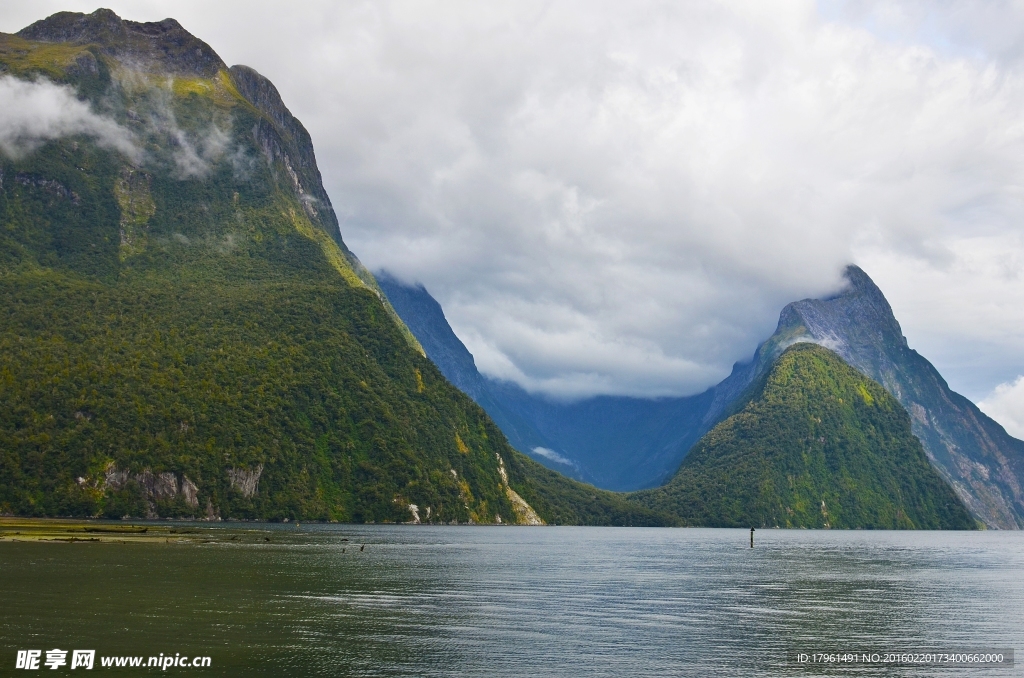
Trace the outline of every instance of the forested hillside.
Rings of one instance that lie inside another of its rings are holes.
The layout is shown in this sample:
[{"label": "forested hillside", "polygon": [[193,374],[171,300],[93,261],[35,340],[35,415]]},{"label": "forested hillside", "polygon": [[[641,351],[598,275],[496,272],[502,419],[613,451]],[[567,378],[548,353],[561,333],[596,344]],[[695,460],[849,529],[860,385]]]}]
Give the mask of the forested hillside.
[{"label": "forested hillside", "polygon": [[484,412],[443,378],[392,310],[371,276],[344,245],[305,130],[288,111],[272,84],[248,67],[227,68],[213,50],[172,21],[138,25],[101,9],[90,15],[60,13],[15,35],[0,35],[0,76],[31,94],[38,88],[86,103],[92,126],[25,142],[0,156],[0,513],[20,514],[487,523],[545,522],[662,524],[671,520],[614,495],[554,475],[511,449]]},{"label": "forested hillside", "polygon": [[673,479],[664,486],[631,495],[635,500],[650,507],[671,512],[688,524],[731,527],[791,527],[897,529],[973,529],[976,523],[956,494],[929,463],[919,440],[912,434],[909,415],[885,389],[856,371],[827,349],[812,343],[797,343],[781,354],[765,377],[754,383],[734,407],[734,413],[716,426],[695,445]]}]

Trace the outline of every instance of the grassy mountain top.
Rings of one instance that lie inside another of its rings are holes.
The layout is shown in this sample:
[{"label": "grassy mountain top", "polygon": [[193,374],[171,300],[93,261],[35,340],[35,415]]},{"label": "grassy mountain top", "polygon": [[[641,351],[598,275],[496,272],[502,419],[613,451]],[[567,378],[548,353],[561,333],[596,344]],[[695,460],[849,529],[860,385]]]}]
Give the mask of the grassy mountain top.
[{"label": "grassy mountain top", "polygon": [[909,415],[884,388],[854,370],[828,349],[809,343],[798,343],[785,350],[765,376],[753,384],[728,417],[697,442],[672,480],[664,486],[630,495],[644,506],[675,514],[687,524],[712,526],[898,529],[973,529],[976,522],[953,491],[929,464],[919,440],[912,434]]},{"label": "grassy mountain top", "polygon": [[284,106],[275,88],[251,68],[226,68],[211,50],[175,51],[191,39],[175,22],[134,25],[103,9],[91,15],[61,14],[27,29],[19,36],[0,35],[0,72],[28,83],[39,77],[66,86],[133,147],[134,153],[102,144],[85,131],[42,138],[25,152],[0,158],[0,513],[36,515],[188,517],[398,522],[664,524],[675,520],[607,493],[559,477],[512,450],[484,412],[448,383],[424,355],[353,254],[345,248],[317,169],[309,136]]}]

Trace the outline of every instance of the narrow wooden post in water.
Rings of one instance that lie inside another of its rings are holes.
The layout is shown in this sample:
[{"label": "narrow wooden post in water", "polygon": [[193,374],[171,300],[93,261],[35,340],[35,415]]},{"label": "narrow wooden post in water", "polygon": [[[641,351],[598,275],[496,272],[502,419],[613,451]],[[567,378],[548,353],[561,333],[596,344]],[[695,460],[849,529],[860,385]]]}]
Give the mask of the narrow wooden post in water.
[{"label": "narrow wooden post in water", "polygon": [[751,527],[750,530],[750,548],[754,548],[754,536],[755,528]]}]

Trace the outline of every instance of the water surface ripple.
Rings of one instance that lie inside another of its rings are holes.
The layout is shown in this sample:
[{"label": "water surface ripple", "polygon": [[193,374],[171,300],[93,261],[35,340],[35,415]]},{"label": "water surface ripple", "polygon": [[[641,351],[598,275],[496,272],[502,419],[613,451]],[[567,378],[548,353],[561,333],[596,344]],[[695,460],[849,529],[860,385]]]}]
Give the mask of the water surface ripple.
[{"label": "water surface ripple", "polygon": [[1020,675],[1019,667],[988,669],[852,666],[810,668],[787,663],[789,651],[811,651],[1024,648],[1020,611],[1024,609],[1024,534],[997,532],[758,531],[756,547],[750,550],[746,530],[289,525],[259,526],[274,538],[269,542],[251,537],[253,526],[215,528],[243,535],[237,542],[220,539],[208,544],[0,544],[0,643],[4,669],[13,667],[17,648],[95,647],[99,654],[209,654],[214,669],[187,672],[205,675],[336,676],[639,676]]}]

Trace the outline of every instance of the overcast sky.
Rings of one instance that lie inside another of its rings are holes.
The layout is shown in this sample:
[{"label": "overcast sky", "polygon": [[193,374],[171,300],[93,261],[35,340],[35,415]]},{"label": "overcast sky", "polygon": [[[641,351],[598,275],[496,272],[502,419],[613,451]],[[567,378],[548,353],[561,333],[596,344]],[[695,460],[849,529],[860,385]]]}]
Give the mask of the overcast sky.
[{"label": "overcast sky", "polygon": [[[567,397],[602,393],[649,395],[694,393],[718,381],[770,334],[786,302],[835,290],[844,265],[859,263],[886,293],[909,340],[958,390],[983,405],[1018,436],[1024,431],[1024,157],[1024,7],[1020,3],[696,2],[242,2],[106,2],[122,17],[145,22],[173,16],[231,63],[246,63],[272,79],[312,135],[324,181],[341,221],[343,238],[366,264],[427,285],[485,373],[516,380],[531,390]],[[0,0],[0,31],[11,32],[60,9],[92,12],[94,3]]]}]

